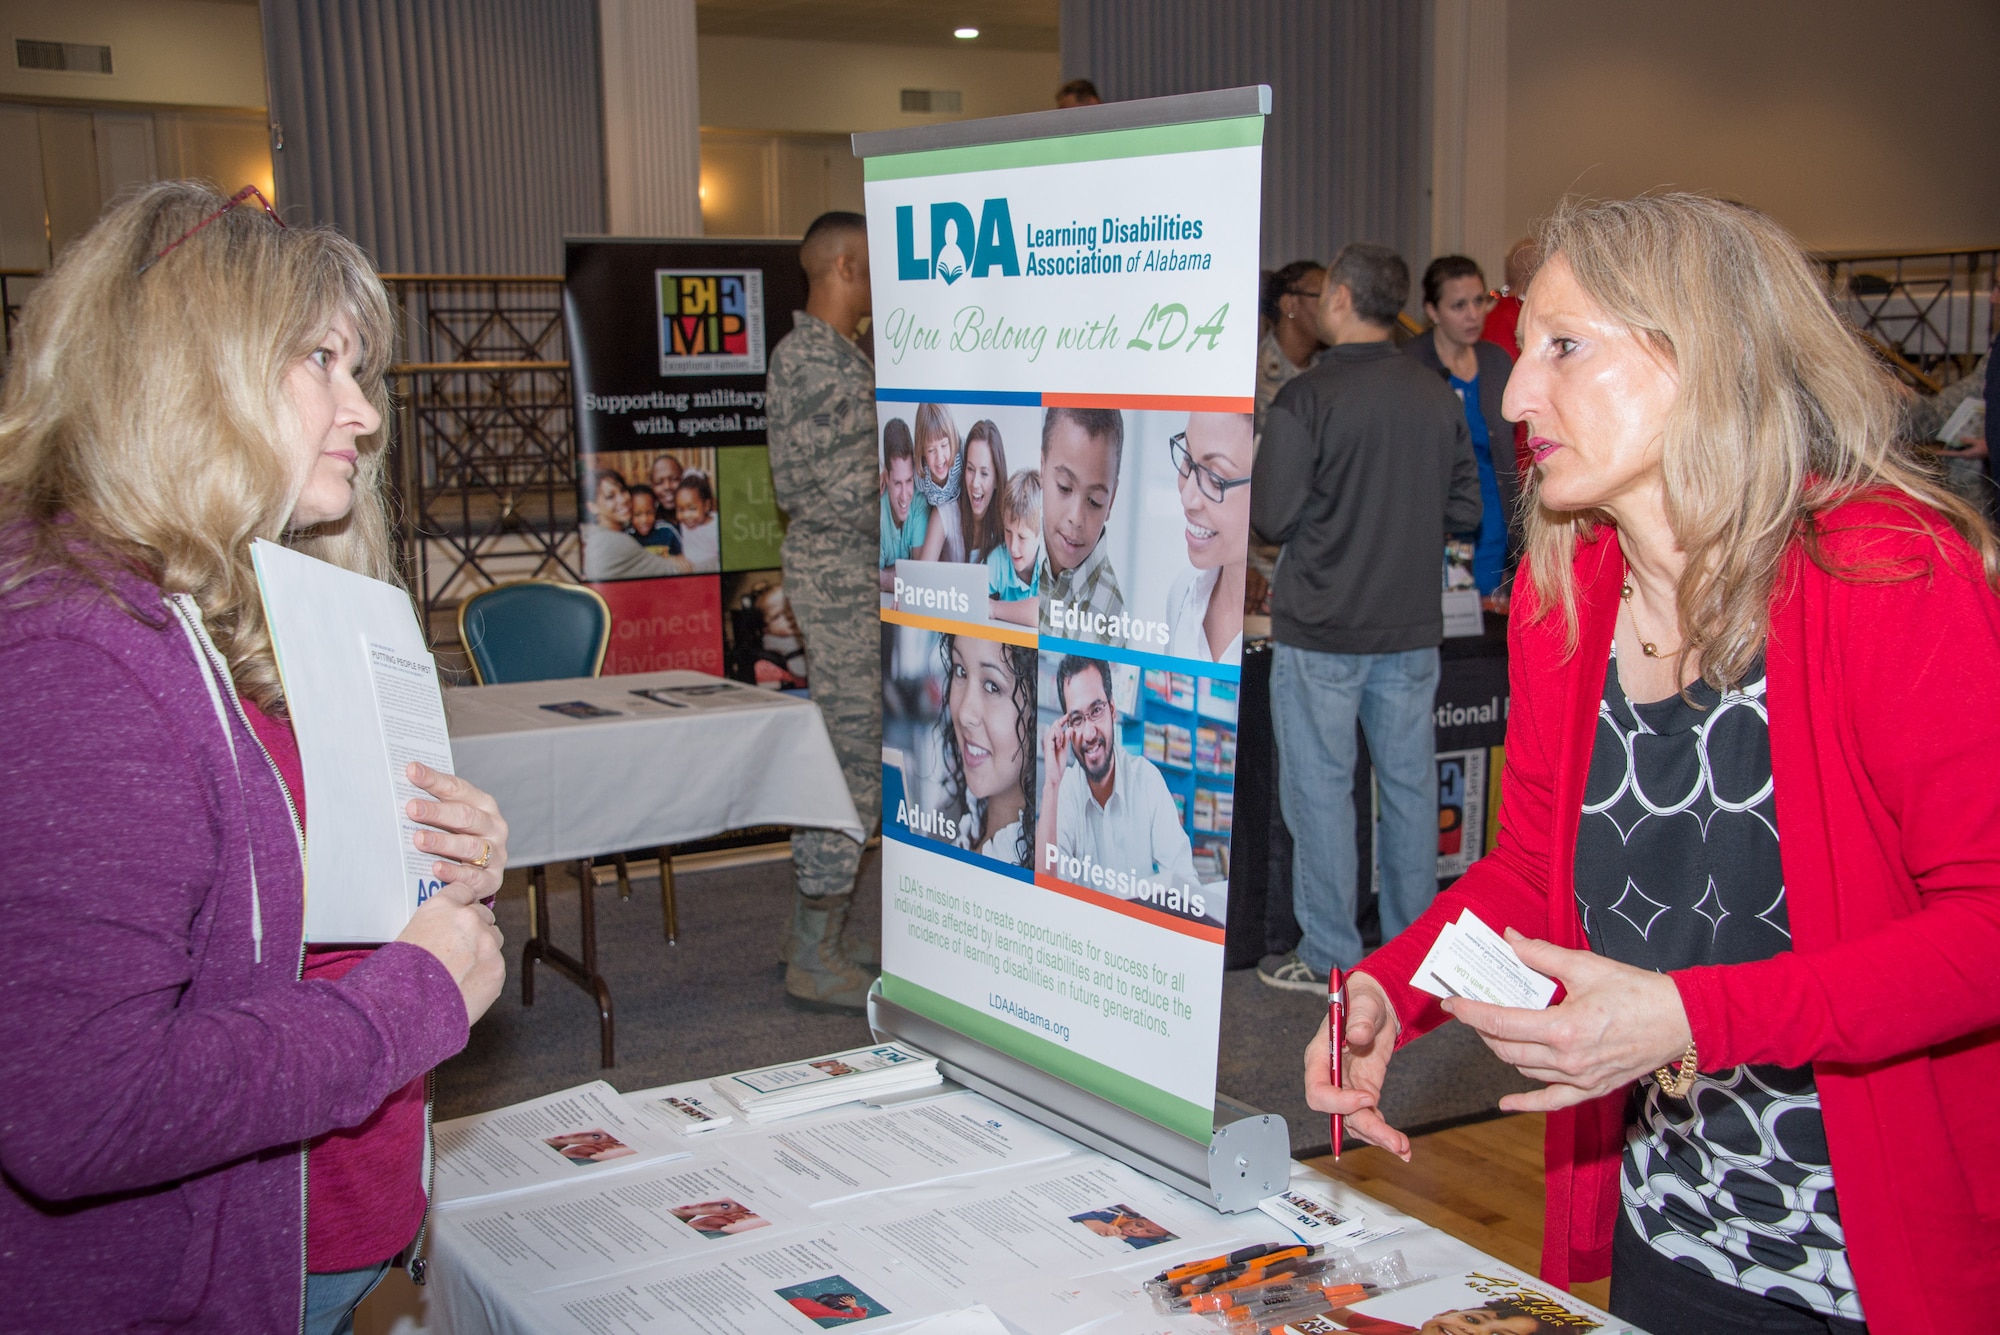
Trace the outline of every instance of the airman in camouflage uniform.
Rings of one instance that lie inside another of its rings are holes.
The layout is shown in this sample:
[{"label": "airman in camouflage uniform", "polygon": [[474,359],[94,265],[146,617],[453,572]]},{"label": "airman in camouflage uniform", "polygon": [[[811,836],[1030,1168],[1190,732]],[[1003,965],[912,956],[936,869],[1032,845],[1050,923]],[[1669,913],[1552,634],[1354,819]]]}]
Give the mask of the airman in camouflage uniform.
[{"label": "airman in camouflage uniform", "polygon": [[[872,831],[881,813],[881,681],[878,571],[879,486],[873,365],[848,331],[869,311],[866,240],[860,215],[823,215],[808,231],[800,258],[812,282],[807,311],[795,313],[793,330],[772,349],[767,377],[768,442],[776,499],[790,518],[781,553],[787,597],[804,635],[810,693],[823,714],[862,827]],[[791,835],[798,898],[783,949],[788,1002],[809,1009],[858,1010],[875,972],[864,951],[843,938],[862,848],[835,830],[801,829]]]}]

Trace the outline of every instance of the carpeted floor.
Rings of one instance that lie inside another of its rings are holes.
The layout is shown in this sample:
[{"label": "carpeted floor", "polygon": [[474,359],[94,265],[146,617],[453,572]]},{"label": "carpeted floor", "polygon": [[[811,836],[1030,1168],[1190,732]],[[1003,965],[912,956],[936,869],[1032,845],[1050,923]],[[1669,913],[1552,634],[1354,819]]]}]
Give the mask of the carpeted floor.
[{"label": "carpeted floor", "polygon": [[[599,1066],[595,1007],[582,991],[553,971],[537,968],[535,1006],[520,1005],[519,949],[527,934],[525,881],[513,874],[497,906],[510,964],[506,992],[474,1030],[468,1048],[437,1073],[437,1117],[449,1119],[602,1077],[626,1091],[854,1047],[871,1040],[864,1019],[796,1013],[785,1007],[776,956],[777,933],[791,906],[791,865],[782,861],[679,875],[680,944],[664,942],[657,879],[636,879],[628,902],[609,884],[596,889],[601,969],[611,988],[615,1008],[618,1066],[605,1072]],[[1248,969],[1225,976],[1218,1086],[1227,1095],[1286,1118],[1299,1157],[1325,1152],[1329,1140],[1327,1119],[1307,1109],[1300,1092],[1303,1052],[1325,1010],[1321,998],[1266,988]],[[1502,1093],[1532,1087],[1459,1026],[1448,1025],[1398,1053],[1384,1101],[1385,1114],[1407,1131],[1432,1128],[1489,1114]],[[556,944],[575,949],[577,904],[574,878],[551,875]],[[865,862],[855,924],[871,941],[879,932],[879,853],[871,850]]]}]

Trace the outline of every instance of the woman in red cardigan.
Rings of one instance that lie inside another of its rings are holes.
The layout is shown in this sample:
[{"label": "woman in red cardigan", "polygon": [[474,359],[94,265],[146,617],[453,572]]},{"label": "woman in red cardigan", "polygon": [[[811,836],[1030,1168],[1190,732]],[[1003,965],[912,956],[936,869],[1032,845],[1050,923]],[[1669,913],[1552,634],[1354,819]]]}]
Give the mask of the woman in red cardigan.
[{"label": "woman in red cardigan", "polygon": [[[1505,415],[1527,422],[1534,459],[1526,570],[1509,634],[1512,687],[1499,841],[1421,920],[1349,975],[1345,1091],[1328,1086],[1324,1029],[1306,1053],[1307,1098],[1362,1138],[1407,1158],[1410,1143],[1375,1107],[1395,1047],[1454,1017],[1544,1089],[1501,1100],[1503,1110],[1548,1112],[1544,1278],[1560,1284],[1612,1275],[1612,1311],[1655,1332],[1982,1329],[2000,1303],[2000,721],[1990,684],[2000,677],[2000,554],[1988,529],[1895,443],[1899,392],[1829,303],[1816,273],[1784,231],[1750,209],[1693,195],[1562,208],[1544,227]],[[1468,909],[1508,937],[1525,963],[1563,984],[1557,1004],[1539,1012],[1433,998],[1408,983],[1441,927]]]}]

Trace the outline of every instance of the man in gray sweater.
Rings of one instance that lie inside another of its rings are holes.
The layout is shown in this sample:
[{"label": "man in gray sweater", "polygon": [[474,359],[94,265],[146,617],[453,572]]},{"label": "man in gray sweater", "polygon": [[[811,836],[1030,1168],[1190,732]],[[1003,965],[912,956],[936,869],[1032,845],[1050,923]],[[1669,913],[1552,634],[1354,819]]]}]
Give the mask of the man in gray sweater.
[{"label": "man in gray sweater", "polygon": [[1381,920],[1385,941],[1409,925],[1428,905],[1436,889],[1437,801],[1433,712],[1439,673],[1443,547],[1447,534],[1478,528],[1482,511],[1478,468],[1461,404],[1439,377],[1397,352],[1390,331],[1409,294],[1409,270],[1387,247],[1356,243],[1343,248],[1327,272],[1319,303],[1319,326],[1333,344],[1316,366],[1285,385],[1270,408],[1253,473],[1252,525],[1261,539],[1281,545],[1272,595],[1274,650],[1271,697],[1279,759],[1281,807],[1294,838],[1294,907],[1304,935],[1297,951],[1263,960],[1259,976],[1273,987],[1324,992],[1330,967],[1350,968],[1363,954],[1354,914],[1358,871],[1353,802],[1357,720],[1366,736],[1380,791]]}]

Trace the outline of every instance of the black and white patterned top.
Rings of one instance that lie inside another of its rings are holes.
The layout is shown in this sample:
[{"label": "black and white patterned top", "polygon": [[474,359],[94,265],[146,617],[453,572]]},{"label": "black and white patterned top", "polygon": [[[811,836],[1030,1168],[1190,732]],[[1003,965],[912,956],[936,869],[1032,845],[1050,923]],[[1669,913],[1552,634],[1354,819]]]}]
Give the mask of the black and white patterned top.
[{"label": "black and white patterned top", "polygon": [[[1775,810],[1763,663],[1725,696],[1700,681],[1683,697],[1636,706],[1622,693],[1614,655],[1606,676],[1577,846],[1575,895],[1592,950],[1622,962],[1659,971],[1762,960],[1791,947]],[[1702,1074],[1684,1099],[1667,1098],[1654,1080],[1642,1081],[1623,1159],[1621,1195],[1628,1220],[1659,1253],[1729,1284],[1834,1317],[1863,1319],[1847,1257],[1816,1087],[1811,1068],[1745,1065]]]}]

